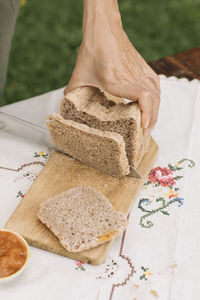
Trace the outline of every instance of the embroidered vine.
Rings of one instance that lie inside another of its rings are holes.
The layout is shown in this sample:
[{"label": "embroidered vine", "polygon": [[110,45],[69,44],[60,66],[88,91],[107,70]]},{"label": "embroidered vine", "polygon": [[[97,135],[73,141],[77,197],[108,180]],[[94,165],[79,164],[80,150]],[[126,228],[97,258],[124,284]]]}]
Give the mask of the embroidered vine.
[{"label": "embroidered vine", "polygon": [[155,224],[150,220],[148,220],[149,217],[159,212],[165,215],[170,215],[167,209],[171,204],[177,203],[179,208],[183,205],[184,199],[180,197],[179,192],[180,188],[174,186],[178,183],[176,182],[184,177],[174,173],[181,170],[185,167],[181,166],[184,162],[188,162],[188,167],[193,168],[195,165],[194,161],[187,159],[183,159],[174,165],[168,163],[168,167],[163,167],[163,168],[159,166],[151,170],[146,183],[145,182],[145,186],[151,185],[151,188],[159,188],[159,191],[155,191],[156,193],[159,192],[159,197],[155,197],[152,199],[144,197],[139,200],[138,208],[144,213],[140,219],[140,223],[141,227],[146,228],[150,228]]},{"label": "embroidered vine", "polygon": [[85,271],[84,262],[78,261],[74,262],[76,263],[76,268],[74,269],[78,270]]}]

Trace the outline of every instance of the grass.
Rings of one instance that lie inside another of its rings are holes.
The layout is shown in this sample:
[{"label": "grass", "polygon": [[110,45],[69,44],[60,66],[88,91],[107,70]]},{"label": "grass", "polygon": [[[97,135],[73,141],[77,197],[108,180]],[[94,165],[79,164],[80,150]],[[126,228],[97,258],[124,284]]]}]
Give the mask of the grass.
[{"label": "grass", "polygon": [[[13,40],[8,70],[7,79],[2,105],[7,104],[24,99],[64,86],[68,81],[72,72],[81,38],[82,12],[82,0],[70,1],[72,0],[59,0],[55,1],[43,0],[27,0],[24,6],[21,7]],[[135,47],[147,61],[157,60],[162,57],[176,53],[199,45],[200,19],[200,0],[142,0],[118,0],[123,21],[124,28]]]}]

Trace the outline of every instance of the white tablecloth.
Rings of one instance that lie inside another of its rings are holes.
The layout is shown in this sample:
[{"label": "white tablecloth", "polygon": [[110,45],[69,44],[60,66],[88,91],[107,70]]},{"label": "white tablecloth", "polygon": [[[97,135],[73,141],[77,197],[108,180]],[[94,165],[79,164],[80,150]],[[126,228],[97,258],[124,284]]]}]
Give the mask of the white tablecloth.
[{"label": "white tablecloth", "polygon": [[[129,218],[129,225],[125,233],[116,239],[105,263],[99,266],[88,265],[35,248],[31,247],[31,257],[26,270],[16,279],[8,283],[0,284],[0,300],[26,300],[62,299],[73,300],[150,300],[154,299],[169,300],[195,300],[200,299],[200,286],[199,282],[200,274],[200,200],[199,196],[200,174],[200,84],[197,80],[189,82],[185,79],[179,80],[173,77],[169,78],[161,77],[161,103],[159,119],[153,135],[160,148],[158,159],[155,164],[144,187],[134,203]],[[48,159],[49,151],[47,147],[31,143],[7,133],[0,131],[0,227],[3,227]],[[55,109],[55,103],[60,104],[63,88],[22,102],[3,107],[2,110],[41,125],[44,124],[44,116]]]}]

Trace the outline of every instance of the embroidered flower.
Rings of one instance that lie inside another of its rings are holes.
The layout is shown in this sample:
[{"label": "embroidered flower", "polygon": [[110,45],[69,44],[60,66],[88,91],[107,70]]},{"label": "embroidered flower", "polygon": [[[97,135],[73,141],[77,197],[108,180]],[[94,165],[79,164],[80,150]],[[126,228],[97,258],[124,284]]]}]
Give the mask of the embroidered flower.
[{"label": "embroidered flower", "polygon": [[165,193],[164,196],[169,198],[170,199],[176,197],[180,196],[179,195],[178,193],[175,193],[173,189],[169,189],[169,193]]},{"label": "embroidered flower", "polygon": [[81,269],[79,270],[85,271],[85,268],[83,267],[84,263],[85,262],[77,261],[76,262],[76,270]]},{"label": "embroidered flower", "polygon": [[146,206],[150,205],[152,201],[151,201],[148,199],[143,199],[143,204],[144,202]]},{"label": "embroidered flower", "polygon": [[38,152],[38,153],[40,157],[44,155],[44,154],[43,150],[42,152]]},{"label": "embroidered flower", "polygon": [[41,158],[42,157],[46,159],[48,158],[48,154],[44,154],[46,153],[44,151],[40,151],[40,152],[37,153],[37,152],[34,153],[34,157],[36,157],[39,158],[37,157]]},{"label": "embroidered flower", "polygon": [[179,207],[183,205],[184,201],[184,199],[182,198],[177,198],[174,200],[176,200],[180,203],[178,205]]},{"label": "embroidered flower", "polygon": [[153,275],[154,274],[150,272],[149,268],[146,268],[142,266],[141,269],[143,270],[143,274],[140,276],[140,280],[143,280],[141,279],[147,280],[149,276]]},{"label": "embroidered flower", "polygon": [[[180,187],[173,187],[179,180],[183,178],[183,175],[177,175],[177,172],[179,172],[184,168],[182,164],[187,162],[187,166],[192,169],[195,165],[195,162],[190,159],[185,158],[172,165],[170,162],[167,167],[163,167],[163,168],[159,166],[155,168],[151,171],[145,184],[144,192],[141,199],[139,200],[138,207],[142,212],[143,214],[140,219],[140,226],[144,228],[150,228],[155,225],[149,218],[157,213],[161,213],[166,216],[170,216],[170,212],[168,211],[168,207],[175,203],[180,207],[184,205],[184,199],[180,197],[181,190]],[[153,194],[151,193],[153,189]]]},{"label": "embroidered flower", "polygon": [[174,178],[173,171],[166,167],[163,168],[159,167],[155,167],[157,168],[152,169],[149,175],[148,179],[153,183],[158,184],[164,186],[171,186],[177,183],[174,180]]},{"label": "embroidered flower", "polygon": [[149,270],[148,268],[144,273],[145,276],[148,277],[152,275],[152,274]]},{"label": "embroidered flower", "polygon": [[24,198],[24,194],[20,191],[18,191],[18,193],[16,197],[19,198],[20,198],[20,200]]}]

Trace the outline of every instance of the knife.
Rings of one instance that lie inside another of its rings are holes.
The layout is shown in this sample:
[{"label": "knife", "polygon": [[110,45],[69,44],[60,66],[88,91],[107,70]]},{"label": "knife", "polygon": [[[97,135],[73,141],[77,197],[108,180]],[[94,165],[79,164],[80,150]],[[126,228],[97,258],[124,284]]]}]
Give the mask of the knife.
[{"label": "knife", "polygon": [[[52,145],[49,133],[47,128],[38,125],[22,119],[20,118],[4,112],[0,111],[0,130],[4,130],[4,131],[18,136],[36,143],[39,144],[44,145],[51,149],[53,149],[65,154],[67,153],[65,153],[56,147]],[[131,177],[133,177],[138,179],[142,178],[140,174],[134,167],[130,166],[130,173],[126,176]]]}]

